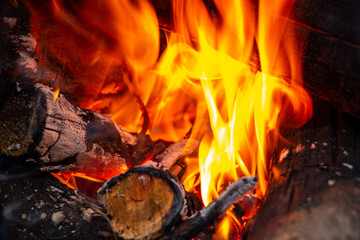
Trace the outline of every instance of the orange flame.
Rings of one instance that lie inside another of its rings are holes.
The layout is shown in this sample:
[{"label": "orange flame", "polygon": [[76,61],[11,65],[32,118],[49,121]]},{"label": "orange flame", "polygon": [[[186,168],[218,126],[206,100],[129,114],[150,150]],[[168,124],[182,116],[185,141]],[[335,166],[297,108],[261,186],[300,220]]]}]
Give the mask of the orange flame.
[{"label": "orange flame", "polygon": [[[259,0],[258,9],[246,0],[214,0],[218,12],[209,14],[202,0],[172,0],[174,32],[167,34],[167,47],[159,58],[159,29],[155,11],[147,1],[115,0],[104,1],[96,0],[79,1],[53,0],[40,7],[35,0],[28,0],[33,16],[33,33],[38,40],[37,53],[42,64],[54,69],[59,62],[74,80],[72,84],[79,87],[80,104],[84,107],[107,112],[116,121],[130,131],[139,131],[141,127],[141,113],[134,96],[140,96],[149,114],[151,126],[148,132],[153,139],[164,139],[168,141],[178,141],[192,128],[191,139],[201,140],[198,160],[188,159],[191,169],[187,173],[184,184],[188,190],[200,183],[203,202],[206,206],[230,183],[245,175],[257,175],[260,183],[256,193],[260,197],[265,193],[267,186],[267,176],[270,157],[282,127],[300,127],[312,116],[311,98],[302,87],[301,55],[292,35],[292,30],[287,21],[294,0],[277,0],[273,1]],[[250,64],[256,44],[258,49],[261,72],[254,69]],[[200,182],[195,176],[200,173]]]},{"label": "orange flame", "polygon": [[54,91],[53,101],[55,102],[59,95],[60,91],[59,87],[58,89],[57,87]]},{"label": "orange flame", "polygon": [[[287,0],[272,2],[259,0],[259,17],[256,25],[254,8],[244,1],[214,1],[222,20],[220,24],[213,21],[209,15],[202,1],[175,1],[173,5],[175,28],[176,32],[170,36],[167,49],[162,56],[158,69],[173,86],[183,88],[197,98],[198,108],[192,134],[192,138],[202,138],[199,151],[199,168],[201,179],[201,194],[205,207],[230,183],[245,175],[258,175],[259,181],[258,198],[266,192],[269,157],[277,141],[280,128],[284,126],[298,127],[302,125],[311,117],[312,111],[311,98],[301,86],[301,63],[296,56],[300,56],[293,47],[294,43],[283,37],[285,31],[291,31],[286,23],[293,1]],[[254,72],[249,65],[254,39],[258,46],[262,72]],[[222,229],[226,236],[229,224],[224,223]],[[282,78],[275,76],[287,76],[287,82]],[[209,124],[212,131],[206,130]],[[206,123],[208,117],[210,124]]]}]

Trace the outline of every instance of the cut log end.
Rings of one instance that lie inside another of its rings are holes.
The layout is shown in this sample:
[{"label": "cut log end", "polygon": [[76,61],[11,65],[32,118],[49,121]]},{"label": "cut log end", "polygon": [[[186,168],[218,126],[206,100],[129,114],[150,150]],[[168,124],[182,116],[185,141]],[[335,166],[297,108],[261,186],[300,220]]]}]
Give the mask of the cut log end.
[{"label": "cut log end", "polygon": [[41,104],[38,104],[39,99],[36,93],[31,93],[25,91],[11,93],[9,95],[7,99],[3,99],[2,106],[0,106],[0,132],[2,133],[0,139],[0,152],[11,157],[17,157],[25,154],[29,152],[37,140],[33,138],[37,134],[38,126],[44,118],[38,114],[38,107],[41,107]]},{"label": "cut log end", "polygon": [[111,224],[118,236],[125,239],[134,239],[155,238],[161,235],[167,229],[172,226],[180,220],[184,207],[184,191],[182,187],[172,175],[166,172],[152,168],[136,167],[121,175],[110,180],[99,190],[98,197],[99,201],[108,208],[108,212],[112,217]]}]

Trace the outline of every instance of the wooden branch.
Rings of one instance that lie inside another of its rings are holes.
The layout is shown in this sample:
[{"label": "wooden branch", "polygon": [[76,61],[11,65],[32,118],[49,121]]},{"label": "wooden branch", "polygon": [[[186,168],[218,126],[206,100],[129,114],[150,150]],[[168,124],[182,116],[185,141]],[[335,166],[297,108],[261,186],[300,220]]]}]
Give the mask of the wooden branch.
[{"label": "wooden branch", "polygon": [[161,239],[174,239],[185,240],[193,238],[206,228],[214,224],[216,220],[225,213],[227,209],[237,201],[238,201],[248,192],[253,189],[257,182],[257,179],[254,177],[243,177],[232,184],[217,198],[212,201],[209,205],[197,213],[190,217],[182,221],[177,225],[176,225],[172,231],[166,233]]},{"label": "wooden branch", "polygon": [[310,123],[288,135],[289,142],[282,143],[277,154],[274,158],[271,177],[267,195],[256,216],[254,224],[249,230],[247,238],[253,239],[357,239],[360,235],[359,224],[360,226],[360,202],[353,199],[360,199],[360,161],[359,163],[360,135],[359,120],[343,113],[327,102],[316,100],[314,104],[314,116]]},{"label": "wooden branch", "polygon": [[[141,165],[141,166],[158,168],[164,170],[169,170],[177,161],[178,160],[190,155],[199,153],[198,152],[200,141],[184,139],[172,144],[167,147],[165,151],[158,155],[152,160],[150,160]],[[174,172],[170,171],[170,172],[174,174]]]}]

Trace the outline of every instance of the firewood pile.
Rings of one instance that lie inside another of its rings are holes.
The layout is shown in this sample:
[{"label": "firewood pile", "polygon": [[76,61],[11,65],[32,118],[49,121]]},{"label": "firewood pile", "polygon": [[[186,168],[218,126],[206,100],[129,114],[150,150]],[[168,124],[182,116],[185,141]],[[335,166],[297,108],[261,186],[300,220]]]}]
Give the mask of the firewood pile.
[{"label": "firewood pile", "polygon": [[[103,221],[105,225],[98,226],[98,231],[103,234],[114,234],[125,239],[137,239],[161,237],[165,239],[175,236],[179,239],[188,239],[194,237],[205,228],[210,226],[235,202],[254,187],[257,182],[256,178],[244,178],[233,184],[217,199],[210,205],[200,211],[198,203],[196,210],[194,204],[186,202],[185,191],[174,175],[167,171],[185,154],[190,154],[197,150],[197,144],[191,149],[184,150],[187,139],[166,147],[153,142],[147,137],[126,132],[105,116],[74,106],[61,95],[53,102],[54,92],[44,85],[19,84],[7,98],[3,98],[1,116],[3,134],[1,140],[2,164],[6,170],[1,174],[3,182],[1,190],[4,194],[4,203],[3,219],[14,224],[19,229],[23,228],[27,234],[39,234],[46,239],[54,235],[53,231],[60,230],[68,234],[75,230],[61,230],[68,224],[89,224],[92,220],[92,215],[96,216],[93,221]],[[56,182],[48,172],[75,172],[85,173],[95,178],[119,175],[119,170],[130,168],[125,174],[112,178],[99,190],[98,197],[101,204],[78,192]],[[143,167],[133,167],[141,163],[135,156],[145,157],[150,151],[156,158],[145,163]],[[18,198],[34,201],[36,209],[32,208],[28,214],[25,210],[29,203]],[[52,232],[46,227],[41,227],[46,220],[54,223]],[[42,229],[40,233],[32,233],[32,227]],[[11,192],[15,186],[17,194],[5,194]],[[72,209],[71,216],[67,214],[66,208]],[[110,221],[104,212],[111,214]],[[74,229],[79,228],[88,228],[74,225]],[[72,236],[81,236],[81,231]],[[20,188],[33,190],[26,192]],[[92,238],[99,237],[97,232]],[[43,193],[48,195],[43,199]],[[195,199],[189,201],[200,201]]]},{"label": "firewood pile", "polygon": [[[21,1],[1,2],[1,24],[0,100],[0,238],[11,239],[210,239],[222,215],[235,203],[242,211],[238,218],[246,211],[246,206],[239,203],[240,199],[256,185],[257,179],[253,177],[245,177],[230,185],[223,193],[205,208],[195,194],[185,191],[179,180],[181,173],[187,166],[183,162],[184,157],[197,154],[199,143],[186,139],[173,143],[154,141],[145,133],[147,122],[145,113],[143,130],[140,134],[127,132],[108,117],[97,112],[80,108],[68,97],[54,91],[52,81],[33,81],[34,74],[40,79],[53,79],[57,74],[38,68],[36,73],[30,72],[29,62],[23,59],[36,59],[30,45],[28,11]],[[248,221],[241,237],[245,239],[360,239],[360,160],[360,138],[359,68],[353,67],[359,60],[359,31],[355,32],[356,24],[348,23],[345,9],[351,9],[349,16],[360,12],[360,6],[334,0],[330,5],[320,1],[297,0],[295,5],[292,24],[298,25],[299,37],[307,40],[304,49],[304,84],[313,95],[314,105],[314,115],[310,122],[299,129],[284,132],[285,140],[280,142],[273,154],[267,193],[255,217]],[[67,186],[56,179],[52,173],[64,173],[79,172],[94,178],[111,179],[98,185],[97,200]],[[159,24],[169,32],[172,25],[169,21],[169,5],[167,1],[152,1],[160,18]],[[353,35],[331,29],[333,12],[341,6],[334,28],[346,27]],[[328,16],[323,23],[316,16]],[[212,1],[206,1],[210,10],[213,6]],[[311,13],[306,12],[306,8],[316,9]]]}]

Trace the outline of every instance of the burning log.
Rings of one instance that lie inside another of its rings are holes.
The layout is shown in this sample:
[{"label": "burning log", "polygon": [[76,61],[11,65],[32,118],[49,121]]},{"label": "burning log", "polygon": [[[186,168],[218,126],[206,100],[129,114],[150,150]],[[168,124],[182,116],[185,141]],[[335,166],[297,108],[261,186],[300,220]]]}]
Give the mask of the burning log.
[{"label": "burning log", "polygon": [[243,195],[252,189],[258,181],[253,177],[245,177],[232,184],[216,199],[207,207],[190,217],[183,220],[188,210],[185,199],[185,192],[182,186],[173,175],[163,171],[152,168],[137,167],[131,169],[126,173],[112,179],[105,183],[103,187],[99,190],[98,198],[107,209],[112,219],[111,222],[113,228],[119,237],[126,239],[151,239],[160,237],[162,239],[190,239],[194,237],[206,227],[211,225],[235,202],[241,199]]},{"label": "burning log", "polygon": [[17,91],[4,100],[1,112],[1,131],[5,133],[1,140],[0,148],[3,155],[12,158],[19,158],[36,164],[44,170],[68,170],[86,172],[98,178],[104,178],[108,175],[116,175],[128,165],[133,165],[141,163],[131,156],[130,152],[135,150],[136,137],[126,132],[109,119],[95,112],[87,111],[73,105],[60,95],[55,99],[54,92],[44,85],[38,84],[34,85],[18,85]]},{"label": "burning log", "polygon": [[[33,85],[25,84],[17,85],[17,91],[12,92],[2,99],[2,106],[0,110],[0,119],[1,123],[0,130],[3,133],[0,138],[0,153],[7,158],[13,159],[17,162],[34,165],[44,171],[71,171],[85,173],[95,178],[107,179],[124,171],[127,167],[140,164],[147,158],[158,157],[146,164],[166,169],[170,168],[182,154],[188,140],[184,140],[169,146],[166,150],[162,142],[153,143],[146,134],[130,134],[117,125],[110,119],[96,112],[82,109],[72,104],[61,94],[55,100],[54,93],[50,88],[40,84]],[[189,145],[184,154],[191,154],[197,147],[197,143]]]},{"label": "burning log", "polygon": [[291,142],[283,143],[279,146],[279,151],[273,162],[271,177],[267,195],[257,214],[253,225],[249,229],[247,239],[358,239],[360,235],[359,227],[360,221],[360,207],[359,202],[354,200],[360,198],[360,167],[358,159],[360,146],[359,139],[360,135],[359,120],[340,111],[331,104],[317,100],[314,104],[314,118],[305,126],[289,135]]}]

